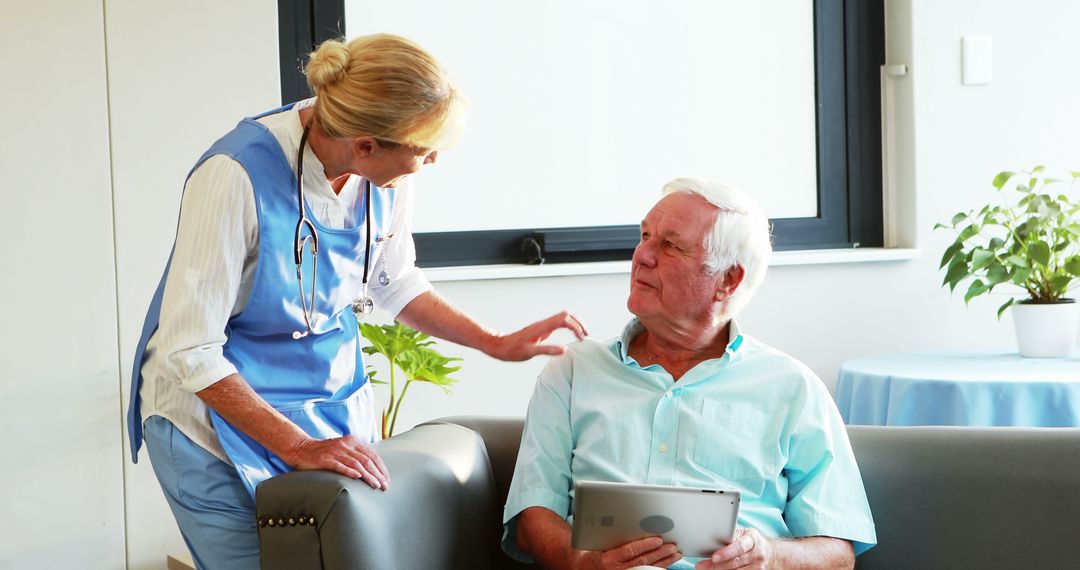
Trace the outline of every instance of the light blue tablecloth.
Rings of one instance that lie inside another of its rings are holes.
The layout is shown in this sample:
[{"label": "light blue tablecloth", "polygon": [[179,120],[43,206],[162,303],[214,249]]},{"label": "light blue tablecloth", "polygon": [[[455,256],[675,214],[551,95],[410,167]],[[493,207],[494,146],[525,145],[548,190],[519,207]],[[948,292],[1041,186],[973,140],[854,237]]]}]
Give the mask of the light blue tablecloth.
[{"label": "light blue tablecloth", "polygon": [[842,364],[836,389],[836,401],[844,421],[849,424],[902,426],[933,425],[1080,427],[1080,358],[1030,359],[1006,352],[962,353],[932,352],[888,354],[851,360]]}]

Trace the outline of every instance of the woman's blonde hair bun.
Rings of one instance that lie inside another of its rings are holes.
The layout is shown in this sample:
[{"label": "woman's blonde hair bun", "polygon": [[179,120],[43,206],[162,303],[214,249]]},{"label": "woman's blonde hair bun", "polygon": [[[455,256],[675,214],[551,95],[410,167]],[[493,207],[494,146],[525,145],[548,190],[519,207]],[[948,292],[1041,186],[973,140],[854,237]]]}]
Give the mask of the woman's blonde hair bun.
[{"label": "woman's blonde hair bun", "polygon": [[311,55],[305,68],[305,72],[309,85],[316,96],[327,86],[333,85],[344,78],[348,69],[349,57],[349,50],[343,41],[336,39],[324,41]]}]

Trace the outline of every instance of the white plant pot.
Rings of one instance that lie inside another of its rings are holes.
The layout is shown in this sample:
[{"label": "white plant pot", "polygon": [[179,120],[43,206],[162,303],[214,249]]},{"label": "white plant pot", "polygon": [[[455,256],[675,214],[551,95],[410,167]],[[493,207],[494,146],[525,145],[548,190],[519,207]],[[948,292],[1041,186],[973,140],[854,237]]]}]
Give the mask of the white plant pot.
[{"label": "white plant pot", "polygon": [[1017,303],[1010,307],[1013,317],[1020,355],[1026,357],[1046,358],[1053,357],[1067,357],[1072,354],[1076,345],[1077,335],[1080,324],[1080,303],[1074,302],[1043,304]]}]

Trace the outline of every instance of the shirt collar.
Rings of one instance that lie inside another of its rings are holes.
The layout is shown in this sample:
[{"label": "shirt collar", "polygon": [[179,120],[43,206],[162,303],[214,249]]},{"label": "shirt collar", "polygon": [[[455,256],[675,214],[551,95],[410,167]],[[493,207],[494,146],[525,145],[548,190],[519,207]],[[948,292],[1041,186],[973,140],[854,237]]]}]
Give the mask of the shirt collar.
[{"label": "shirt collar", "polygon": [[[629,347],[634,338],[647,330],[635,316],[628,323],[624,328],[620,336],[615,342],[615,350],[624,363],[629,364],[636,362],[628,354]],[[744,345],[744,338],[740,327],[735,319],[730,319],[729,324],[729,341],[724,351],[730,360],[742,354],[738,351]]]},{"label": "shirt collar", "polygon": [[[310,144],[305,144],[303,162],[303,182],[305,186],[305,192],[317,193],[327,199],[338,199],[339,195],[335,193],[326,177],[324,166],[311,148]],[[291,149],[288,153],[290,163],[294,162],[302,137],[304,127],[300,119],[299,112],[302,108],[313,107],[317,98],[313,97],[298,102],[288,111],[292,116],[292,123],[289,133]]]}]

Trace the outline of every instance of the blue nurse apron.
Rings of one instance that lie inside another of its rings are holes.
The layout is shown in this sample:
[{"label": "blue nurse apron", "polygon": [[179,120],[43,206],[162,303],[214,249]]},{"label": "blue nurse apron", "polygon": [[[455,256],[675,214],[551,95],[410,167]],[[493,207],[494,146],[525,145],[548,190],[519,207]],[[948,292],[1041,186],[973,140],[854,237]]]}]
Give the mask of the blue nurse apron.
[{"label": "blue nurse apron", "polygon": [[[361,293],[365,258],[370,255],[375,267],[381,236],[387,232],[394,202],[393,190],[371,187],[372,250],[366,251],[364,221],[357,228],[333,229],[312,220],[319,233],[318,289],[313,300],[313,333],[296,341],[291,333],[305,328],[293,254],[295,229],[298,216],[295,175],[274,136],[257,119],[262,115],[242,120],[236,128],[215,143],[196,163],[196,167],[212,155],[225,154],[243,165],[252,183],[259,227],[258,256],[251,296],[243,310],[227,322],[224,355],[260,397],[315,439],[327,439],[351,434],[368,443],[376,439],[375,421],[356,320],[350,304]],[[212,410],[209,417],[220,442],[252,496],[259,482],[292,469],[282,460]],[[159,323],[161,298],[171,263],[171,257],[149,309],[134,361],[128,423],[133,462],[142,443],[139,388],[146,345]],[[312,284],[314,265],[306,251],[303,269],[305,290]],[[283,112],[289,106],[265,114]],[[366,220],[363,211],[355,219]]]}]

